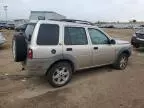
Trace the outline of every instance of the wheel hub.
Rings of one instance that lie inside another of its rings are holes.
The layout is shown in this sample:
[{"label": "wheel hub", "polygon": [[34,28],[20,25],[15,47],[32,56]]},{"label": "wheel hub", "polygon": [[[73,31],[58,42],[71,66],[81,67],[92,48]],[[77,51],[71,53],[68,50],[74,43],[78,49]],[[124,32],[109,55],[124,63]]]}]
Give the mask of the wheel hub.
[{"label": "wheel hub", "polygon": [[63,68],[59,67],[61,68],[57,68],[53,75],[53,81],[57,84],[64,84],[68,79],[70,74],[69,73],[68,69],[64,67]]},{"label": "wheel hub", "polygon": [[127,57],[122,57],[121,61],[120,62],[120,66],[121,68],[125,68],[127,64]]}]

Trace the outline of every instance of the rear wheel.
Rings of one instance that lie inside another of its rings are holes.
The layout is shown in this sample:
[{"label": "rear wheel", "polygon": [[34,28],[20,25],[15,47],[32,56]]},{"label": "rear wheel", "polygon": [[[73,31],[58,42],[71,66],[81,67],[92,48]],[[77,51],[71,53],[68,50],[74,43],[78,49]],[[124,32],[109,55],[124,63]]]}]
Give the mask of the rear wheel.
[{"label": "rear wheel", "polygon": [[71,80],[72,76],[72,70],[71,65],[67,62],[59,62],[55,64],[54,64],[50,70],[49,71],[47,75],[48,76],[48,80],[51,86],[52,85],[54,87],[60,87],[65,85]]},{"label": "rear wheel", "polygon": [[141,46],[139,44],[135,43],[132,45],[136,48],[139,48]]}]

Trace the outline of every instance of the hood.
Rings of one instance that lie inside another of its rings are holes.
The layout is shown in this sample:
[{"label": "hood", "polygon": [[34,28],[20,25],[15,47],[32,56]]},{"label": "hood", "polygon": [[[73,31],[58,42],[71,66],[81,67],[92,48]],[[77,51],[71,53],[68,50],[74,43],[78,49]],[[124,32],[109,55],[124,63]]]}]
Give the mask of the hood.
[{"label": "hood", "polygon": [[116,39],[115,42],[116,40],[116,44],[131,44],[127,41],[125,41]]}]

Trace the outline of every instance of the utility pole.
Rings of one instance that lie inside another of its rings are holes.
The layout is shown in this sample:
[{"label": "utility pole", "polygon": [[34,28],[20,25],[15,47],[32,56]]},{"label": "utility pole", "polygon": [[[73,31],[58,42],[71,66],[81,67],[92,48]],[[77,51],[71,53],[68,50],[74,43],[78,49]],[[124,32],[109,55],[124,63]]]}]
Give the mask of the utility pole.
[{"label": "utility pole", "polygon": [[7,12],[8,8],[7,10],[8,6],[6,5],[4,6],[3,6],[5,13],[5,19],[7,25]]}]

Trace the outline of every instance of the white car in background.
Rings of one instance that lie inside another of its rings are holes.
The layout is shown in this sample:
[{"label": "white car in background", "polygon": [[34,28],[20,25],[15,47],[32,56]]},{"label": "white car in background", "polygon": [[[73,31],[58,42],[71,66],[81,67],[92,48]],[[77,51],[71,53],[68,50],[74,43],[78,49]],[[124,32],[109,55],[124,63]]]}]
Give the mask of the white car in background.
[{"label": "white car in background", "polygon": [[6,40],[0,31],[0,45],[4,44],[6,41]]}]

